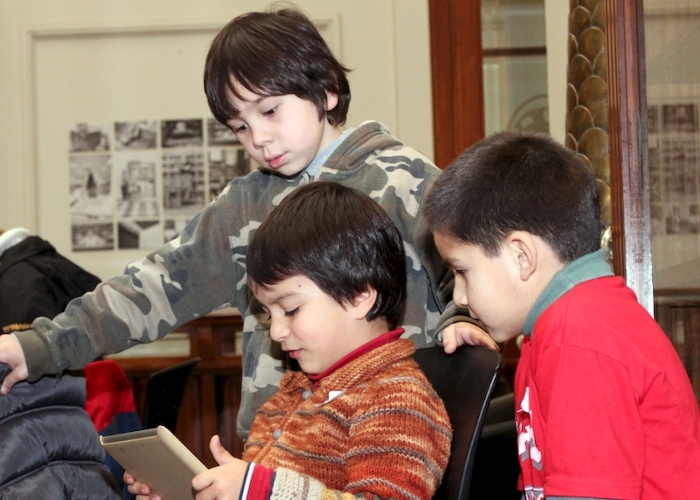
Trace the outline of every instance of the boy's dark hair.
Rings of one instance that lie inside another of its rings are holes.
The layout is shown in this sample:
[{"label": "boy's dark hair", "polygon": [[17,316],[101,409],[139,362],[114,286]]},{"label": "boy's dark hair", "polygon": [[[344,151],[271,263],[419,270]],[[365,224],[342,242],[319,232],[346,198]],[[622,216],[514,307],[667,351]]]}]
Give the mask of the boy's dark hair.
[{"label": "boy's dark hair", "polygon": [[341,305],[349,304],[357,295],[373,287],[377,292],[377,300],[365,319],[370,321],[383,316],[391,329],[397,328],[403,310],[406,293],[406,265],[402,237],[390,218],[381,207],[364,193],[337,183],[319,181],[298,188],[283,200],[264,221],[254,234],[249,245],[246,263],[249,278],[259,286],[269,286],[291,277],[301,275],[310,279],[324,292]]},{"label": "boy's dark hair", "polygon": [[501,242],[514,231],[522,230],[540,237],[552,248],[564,264],[600,248],[601,225],[600,220],[599,193],[596,181],[590,169],[576,154],[544,134],[510,131],[495,134],[467,149],[445,169],[427,195],[424,205],[424,211],[432,230],[478,246],[490,257],[499,255]]},{"label": "boy's dark hair", "polygon": [[[248,90],[258,95],[271,96],[292,94],[311,102],[317,107],[320,119],[326,118],[332,125],[339,126],[345,122],[350,100],[350,89],[346,74],[349,70],[339,63],[310,19],[297,9],[285,8],[263,12],[252,12],[236,17],[219,32],[212,42],[206,60],[204,76],[204,86],[210,108],[215,118],[224,124],[240,112],[230,102],[230,94],[240,98],[232,83],[232,78]],[[335,108],[327,112],[324,108],[327,96],[326,91],[338,95],[338,102]]]}]

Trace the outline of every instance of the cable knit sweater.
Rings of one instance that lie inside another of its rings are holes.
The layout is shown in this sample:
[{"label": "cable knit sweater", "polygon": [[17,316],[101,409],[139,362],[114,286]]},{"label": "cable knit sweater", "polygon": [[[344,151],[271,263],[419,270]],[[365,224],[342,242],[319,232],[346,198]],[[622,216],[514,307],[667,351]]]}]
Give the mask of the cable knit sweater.
[{"label": "cable knit sweater", "polygon": [[387,498],[430,499],[438,486],[448,462],[452,434],[448,416],[442,402],[412,357],[415,347],[410,340],[400,339],[368,352],[322,379],[316,388],[303,372],[289,372],[282,378],[279,391],[259,410],[246,445],[243,459],[272,469],[270,500],[297,498],[316,499],[346,497],[382,499]]}]

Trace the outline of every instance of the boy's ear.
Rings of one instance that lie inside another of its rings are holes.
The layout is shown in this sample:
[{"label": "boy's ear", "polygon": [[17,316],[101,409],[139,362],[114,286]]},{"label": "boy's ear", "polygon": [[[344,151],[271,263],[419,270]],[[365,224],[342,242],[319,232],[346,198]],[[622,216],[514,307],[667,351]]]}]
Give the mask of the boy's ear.
[{"label": "boy's ear", "polygon": [[331,111],[337,106],[339,99],[337,94],[327,91],[326,92],[326,96],[325,105],[324,107],[325,111]]},{"label": "boy's ear", "polygon": [[351,305],[354,312],[355,310],[355,318],[364,320],[374,306],[377,299],[377,291],[373,288],[369,287],[367,290],[360,293],[353,299]]},{"label": "boy's ear", "polygon": [[523,231],[514,231],[506,240],[506,246],[513,259],[521,280],[526,281],[532,276],[537,269],[538,261],[538,249],[535,241],[530,233]]}]

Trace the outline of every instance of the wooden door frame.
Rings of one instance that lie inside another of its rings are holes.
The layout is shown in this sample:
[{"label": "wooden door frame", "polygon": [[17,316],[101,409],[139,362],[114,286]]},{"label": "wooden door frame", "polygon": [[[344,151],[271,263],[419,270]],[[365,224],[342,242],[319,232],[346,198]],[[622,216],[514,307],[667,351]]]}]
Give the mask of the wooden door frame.
[{"label": "wooden door frame", "polygon": [[429,0],[430,44],[432,81],[434,156],[434,161],[440,168],[444,168],[466,148],[482,139],[485,133],[484,114],[480,0]]},{"label": "wooden door frame", "polygon": [[606,0],[606,27],[608,58],[609,131],[610,139],[610,179],[612,195],[612,216],[614,269],[616,274],[624,276],[641,304],[652,314],[654,310],[652,271],[650,197],[649,186],[647,113],[643,0]]},{"label": "wooden door frame", "polygon": [[[653,298],[648,158],[643,0],[606,0],[606,20],[610,141],[610,176],[612,193],[614,270],[616,274],[624,276],[640,302],[649,312],[653,314]],[[480,0],[429,0],[429,6],[435,163],[443,169],[467,147],[485,137],[480,14]]]}]

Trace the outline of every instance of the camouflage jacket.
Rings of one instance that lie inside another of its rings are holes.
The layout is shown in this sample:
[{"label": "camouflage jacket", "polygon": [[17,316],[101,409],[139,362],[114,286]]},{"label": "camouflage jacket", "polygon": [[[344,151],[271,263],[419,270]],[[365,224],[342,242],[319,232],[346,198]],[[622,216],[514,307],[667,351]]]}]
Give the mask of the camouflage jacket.
[{"label": "camouflage jacket", "polygon": [[244,320],[242,401],[238,419],[238,432],[244,440],[257,410],[275,392],[286,367],[281,350],[270,341],[266,326],[267,317],[248,288],[245,262],[249,238],[269,213],[286,195],[299,186],[317,180],[333,181],[359,189],[372,197],[386,210],[403,236],[407,258],[407,305],[401,325],[417,347],[432,346],[434,329],[449,297],[446,274],[424,219],[418,213],[429,184],[441,171],[414,149],[404,146],[378,122],[365,122],[352,132],[335,150],[313,178],[305,171],[292,178],[285,178],[260,170],[232,181],[216,199],[189,222],[179,237],[141,260],[129,264],[123,274],[103,282],[93,291],[71,302],[64,312],[53,319],[39,318],[34,321],[31,330],[15,333],[24,351],[31,381],[45,375],[82,367],[100,355],[122,351],[137,343],[155,341],[186,322],[229,304],[239,310]]}]

